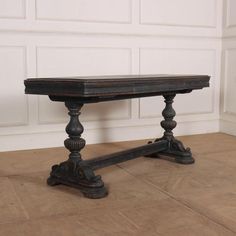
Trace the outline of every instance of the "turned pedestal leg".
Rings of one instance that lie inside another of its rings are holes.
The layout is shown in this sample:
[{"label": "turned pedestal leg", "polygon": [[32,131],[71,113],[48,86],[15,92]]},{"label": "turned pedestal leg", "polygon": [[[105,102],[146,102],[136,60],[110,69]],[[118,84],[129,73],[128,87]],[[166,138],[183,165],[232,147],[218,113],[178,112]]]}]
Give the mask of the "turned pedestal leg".
[{"label": "turned pedestal leg", "polygon": [[59,184],[63,184],[77,188],[88,198],[101,198],[107,196],[107,191],[102,180],[100,176],[96,176],[93,171],[91,167],[84,162],[81,158],[80,150],[84,148],[85,144],[85,140],[80,137],[83,131],[83,127],[79,120],[80,110],[83,104],[78,103],[73,101],[73,102],[67,101],[65,104],[69,111],[70,120],[66,128],[66,131],[69,137],[64,142],[65,147],[70,151],[69,158],[68,160],[52,167],[52,170],[48,179],[47,182],[50,186],[58,185]]},{"label": "turned pedestal leg", "polygon": [[149,155],[149,157],[159,157],[159,154],[174,157],[176,162],[183,164],[190,164],[194,163],[194,161],[190,148],[185,148],[181,141],[177,140],[174,136],[172,130],[176,127],[177,123],[177,122],[173,120],[176,114],[175,111],[172,106],[173,100],[175,96],[175,94],[171,94],[169,95],[164,95],[166,105],[162,113],[164,119],[161,123],[161,127],[165,130],[164,133],[163,137],[155,140],[154,142],[157,142],[161,140],[167,140],[168,142],[168,148],[162,152],[156,153]]}]

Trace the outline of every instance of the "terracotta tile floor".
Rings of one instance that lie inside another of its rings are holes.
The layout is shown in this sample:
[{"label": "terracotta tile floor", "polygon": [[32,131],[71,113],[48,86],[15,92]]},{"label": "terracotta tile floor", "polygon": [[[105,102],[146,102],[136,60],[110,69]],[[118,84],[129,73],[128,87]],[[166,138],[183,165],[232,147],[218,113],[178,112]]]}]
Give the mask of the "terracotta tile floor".
[{"label": "terracotta tile floor", "polygon": [[[156,235],[175,236],[191,236],[236,235],[236,137],[219,133],[209,134],[179,137],[186,146],[190,146],[196,160],[196,164],[185,166],[162,159],[140,158],[97,171],[103,178],[109,189],[110,193],[108,197],[100,200],[85,199],[78,190],[62,186],[49,187],[45,184],[51,165],[66,159],[67,153],[64,148],[58,148],[0,153],[0,236],[7,236],[126,236],[137,236],[141,235],[152,236]],[[145,140],[137,141],[106,144],[88,145],[83,153],[86,159],[94,156],[121,150],[144,144]]]}]

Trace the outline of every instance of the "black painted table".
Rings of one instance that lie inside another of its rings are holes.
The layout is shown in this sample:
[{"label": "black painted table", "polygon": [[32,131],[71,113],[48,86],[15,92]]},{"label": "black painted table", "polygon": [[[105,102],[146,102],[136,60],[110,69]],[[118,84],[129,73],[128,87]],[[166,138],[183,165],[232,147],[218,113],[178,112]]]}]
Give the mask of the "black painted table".
[{"label": "black painted table", "polygon": [[[173,100],[176,94],[184,94],[200,88],[209,87],[209,81],[210,77],[206,75],[177,76],[173,75],[129,75],[127,76],[101,76],[58,78],[34,78],[25,80],[25,94],[31,94],[48,95],[52,101],[64,102],[69,111],[70,121],[66,127],[66,131],[69,137],[64,142],[65,147],[70,151],[68,160],[52,167],[52,170],[48,179],[47,183],[52,186],[62,184],[77,188],[88,198],[100,198],[105,197],[108,193],[107,189],[99,175],[95,175],[94,170],[142,156],[151,157],[159,157],[159,154],[173,157],[176,162],[183,164],[192,164],[194,161],[190,149],[185,147],[179,140],[175,139],[172,130],[176,127],[176,123],[173,119],[176,114],[172,106]],[[162,114],[165,120],[161,121],[161,127],[165,130],[163,137],[159,138],[145,145],[127,150],[99,157],[89,160],[82,160],[80,152],[85,145],[85,140],[80,137],[84,129],[79,120],[80,110],[84,104],[89,103],[153,96],[158,96],[163,95],[166,104]]]}]

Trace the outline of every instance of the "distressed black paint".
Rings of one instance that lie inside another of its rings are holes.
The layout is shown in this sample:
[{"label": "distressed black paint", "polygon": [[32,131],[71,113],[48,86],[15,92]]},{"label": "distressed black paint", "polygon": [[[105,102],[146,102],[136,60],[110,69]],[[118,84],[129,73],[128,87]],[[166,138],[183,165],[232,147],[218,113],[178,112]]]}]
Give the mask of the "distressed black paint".
[{"label": "distressed black paint", "polygon": [[[175,112],[172,106],[174,97],[178,94],[188,93],[196,89],[201,89],[205,87],[209,87],[209,76],[203,75],[182,76],[168,75],[134,75],[130,76],[103,76],[64,78],[37,78],[25,80],[25,94],[35,94],[48,95],[52,101],[64,102],[69,111],[70,120],[66,128],[66,131],[69,137],[65,140],[64,145],[70,152],[68,160],[52,167],[52,171],[48,180],[48,184],[52,186],[59,184],[63,184],[77,188],[87,197],[92,198],[101,198],[106,196],[108,192],[100,176],[95,175],[94,170],[118,163],[136,158],[140,156],[159,157],[159,154],[163,155],[172,156],[176,162],[183,164],[190,164],[195,163],[189,148],[185,148],[181,142],[174,137],[172,130],[178,125],[174,120]],[[79,120],[80,110],[85,103],[91,103],[141,97],[156,96],[164,96],[166,105],[162,113],[164,119],[160,124],[165,131],[163,137],[143,146],[99,157],[90,160],[84,161],[81,156],[80,151],[85,147],[85,140],[80,136],[83,132],[83,127]]]}]

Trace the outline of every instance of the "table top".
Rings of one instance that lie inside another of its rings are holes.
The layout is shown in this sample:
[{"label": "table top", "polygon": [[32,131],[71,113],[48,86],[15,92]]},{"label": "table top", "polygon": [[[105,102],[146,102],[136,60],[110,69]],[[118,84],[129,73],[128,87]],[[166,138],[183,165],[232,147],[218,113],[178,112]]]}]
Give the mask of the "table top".
[{"label": "table top", "polygon": [[152,96],[170,92],[177,93],[185,93],[197,89],[201,89],[205,87],[209,87],[209,81],[210,77],[207,75],[118,75],[114,76],[86,76],[72,77],[50,78],[30,78],[24,81],[26,94],[36,94],[53,96],[66,97],[92,98],[99,97],[108,97],[110,96],[119,98],[122,97],[137,97]]}]

